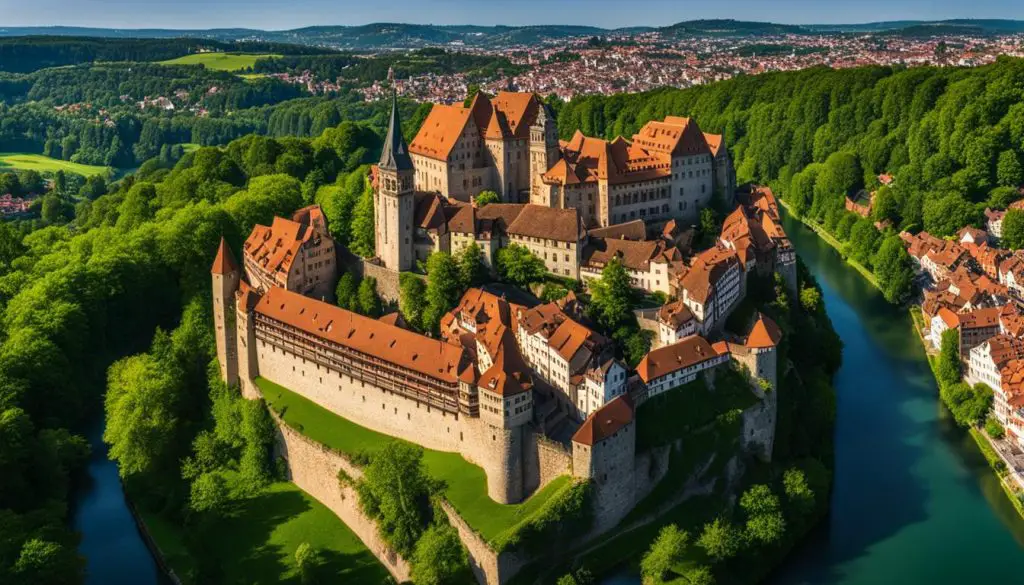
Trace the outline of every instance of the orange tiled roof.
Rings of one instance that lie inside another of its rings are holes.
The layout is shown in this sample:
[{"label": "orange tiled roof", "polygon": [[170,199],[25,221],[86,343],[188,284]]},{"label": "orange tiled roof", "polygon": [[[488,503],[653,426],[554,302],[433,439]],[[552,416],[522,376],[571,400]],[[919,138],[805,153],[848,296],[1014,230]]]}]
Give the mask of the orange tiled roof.
[{"label": "orange tiled roof", "polygon": [[299,252],[302,245],[314,236],[315,232],[314,227],[279,217],[275,217],[271,226],[256,225],[244,244],[244,254],[249,257],[259,266],[268,273],[273,274],[279,272],[287,274]]},{"label": "orange tiled roof", "polygon": [[612,400],[590,415],[572,437],[572,442],[588,446],[592,446],[610,437],[633,421],[634,411],[632,400],[628,395],[624,394]]},{"label": "orange tiled roof", "polygon": [[753,348],[765,348],[774,347],[778,345],[782,338],[782,333],[777,324],[771,319],[762,313],[758,313],[758,317],[746,339],[745,346]]},{"label": "orange tiled roof", "polygon": [[256,312],[317,337],[373,358],[397,365],[449,384],[457,382],[459,375],[467,366],[462,348],[457,346],[417,334],[278,287],[271,287],[255,306]]},{"label": "orange tiled roof", "polygon": [[697,335],[691,335],[676,343],[653,350],[644,357],[636,368],[638,374],[643,381],[647,383],[671,373],[717,357],[721,355],[705,338]]},{"label": "orange tiled roof", "polygon": [[235,271],[238,269],[235,259],[225,239],[222,237],[219,244],[218,251],[211,269],[211,273],[222,275]]}]

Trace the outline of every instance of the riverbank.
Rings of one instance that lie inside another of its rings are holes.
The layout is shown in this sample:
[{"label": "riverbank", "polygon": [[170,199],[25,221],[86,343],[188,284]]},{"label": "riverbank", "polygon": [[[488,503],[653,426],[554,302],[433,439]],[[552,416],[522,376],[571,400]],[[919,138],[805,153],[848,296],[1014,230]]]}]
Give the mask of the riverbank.
[{"label": "riverbank", "polygon": [[[1024,477],[1016,469],[1013,463],[999,446],[998,440],[991,437],[982,429],[971,427],[969,433],[976,447],[986,460],[999,481],[1002,491],[1019,515],[1024,519],[1024,504],[1021,500],[1024,496]],[[824,227],[795,213],[790,206],[780,199],[780,203],[791,217],[809,228],[824,242],[837,251],[846,263],[852,267],[876,289],[881,291],[879,284],[872,273],[865,266],[843,254],[842,244],[827,232]],[[931,373],[937,386],[939,383],[936,371],[936,356],[924,336],[924,332],[927,327],[919,306],[911,305],[908,309],[916,336],[925,352]]]},{"label": "riverbank", "polygon": [[1017,582],[1024,569],[1024,523],[1008,501],[973,440],[956,425],[946,409],[936,404],[937,388],[906,309],[891,304],[809,227],[786,213],[782,223],[802,261],[821,285],[824,303],[834,327],[843,340],[843,364],[836,376],[835,477],[829,517],[767,581],[765,585],[876,585],[881,582],[920,585],[1000,581]]},{"label": "riverbank", "polygon": [[843,244],[833,236],[821,225],[796,213],[791,206],[780,197],[777,197],[779,202],[789,215],[806,226],[818,235],[824,242],[828,244],[838,252],[845,262],[856,270],[875,288],[881,292],[882,288],[871,270],[859,262],[849,257],[845,252]]}]

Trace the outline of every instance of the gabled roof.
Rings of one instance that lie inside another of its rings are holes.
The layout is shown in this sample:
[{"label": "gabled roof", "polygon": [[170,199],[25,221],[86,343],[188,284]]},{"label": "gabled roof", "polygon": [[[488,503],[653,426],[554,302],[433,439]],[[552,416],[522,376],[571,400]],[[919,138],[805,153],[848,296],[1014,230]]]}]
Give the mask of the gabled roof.
[{"label": "gabled roof", "polygon": [[409,148],[410,152],[438,160],[446,161],[471,117],[472,110],[456,105],[450,105],[434,104],[430,112],[418,131]]},{"label": "gabled roof", "polygon": [[215,259],[211,268],[211,273],[214,274],[224,275],[239,270],[235,258],[225,240],[222,236]]},{"label": "gabled roof", "polygon": [[572,437],[572,442],[588,446],[593,446],[610,437],[632,422],[634,417],[634,409],[632,400],[627,393],[613,399],[590,415]]},{"label": "gabled roof", "polygon": [[279,287],[271,287],[257,304],[255,310],[260,314],[332,343],[417,372],[427,377],[451,384],[457,381],[460,373],[466,366],[463,360],[464,353],[461,347],[423,336],[380,321],[356,314],[336,306],[295,293]]},{"label": "gabled roof", "polygon": [[642,359],[636,369],[639,376],[646,384],[654,380],[674,372],[717,357],[721,355],[705,338],[697,335],[691,335],[675,343],[651,351]]},{"label": "gabled roof", "polygon": [[[508,234],[576,243],[581,239],[585,237],[586,231],[576,208],[561,209],[531,204],[527,204],[507,229]],[[482,209],[486,210],[495,204],[491,204]]]}]

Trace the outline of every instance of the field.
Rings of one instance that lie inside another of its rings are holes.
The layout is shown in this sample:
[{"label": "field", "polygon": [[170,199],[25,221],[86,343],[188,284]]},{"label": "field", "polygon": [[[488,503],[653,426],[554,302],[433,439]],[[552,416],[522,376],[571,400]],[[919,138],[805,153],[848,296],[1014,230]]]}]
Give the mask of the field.
[{"label": "field", "polygon": [[167,65],[202,65],[209,69],[213,70],[233,72],[242,70],[252,67],[258,59],[280,57],[280,55],[270,54],[215,53],[200,53],[188,55],[159,63]]},{"label": "field", "polygon": [[[556,479],[523,503],[511,505],[495,503],[487,494],[486,475],[481,468],[468,462],[459,454],[424,449],[424,462],[430,475],[447,483],[445,497],[467,522],[488,541],[492,541],[501,534],[513,530],[537,511],[557,493],[570,484],[567,476]],[[359,426],[268,380],[260,378],[256,382],[268,403],[290,425],[312,439],[346,454],[373,453],[395,438]]]},{"label": "field", "polygon": [[38,154],[8,153],[0,153],[0,171],[9,170],[34,170],[40,172],[55,172],[61,170],[79,174],[84,176],[105,175],[112,171],[109,167],[86,165],[51,158]]},{"label": "field", "polygon": [[[225,521],[214,527],[220,537],[211,540],[219,543],[217,555],[225,561],[222,566],[224,582],[262,584],[283,583],[299,584],[299,577],[295,569],[295,550],[305,541],[318,550],[323,561],[322,576],[357,585],[375,585],[387,581],[388,572],[347,526],[327,508],[289,482],[278,482],[256,496],[237,503]],[[145,524],[171,567],[180,578],[187,575],[193,563],[183,544],[181,528],[156,515],[143,513]]]}]

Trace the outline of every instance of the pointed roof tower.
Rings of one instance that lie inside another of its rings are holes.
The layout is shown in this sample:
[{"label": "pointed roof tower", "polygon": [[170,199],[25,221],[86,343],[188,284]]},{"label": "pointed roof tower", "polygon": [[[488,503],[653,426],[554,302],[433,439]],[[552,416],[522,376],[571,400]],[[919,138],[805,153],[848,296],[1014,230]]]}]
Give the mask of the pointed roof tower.
[{"label": "pointed roof tower", "polygon": [[237,271],[237,264],[231,251],[223,236],[220,241],[219,248],[211,269],[211,273],[223,275],[232,272]]},{"label": "pointed roof tower", "polygon": [[378,164],[379,169],[394,171],[412,170],[413,168],[407,145],[401,131],[401,124],[397,107],[397,92],[393,92],[392,107],[389,124],[380,160]]}]

